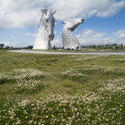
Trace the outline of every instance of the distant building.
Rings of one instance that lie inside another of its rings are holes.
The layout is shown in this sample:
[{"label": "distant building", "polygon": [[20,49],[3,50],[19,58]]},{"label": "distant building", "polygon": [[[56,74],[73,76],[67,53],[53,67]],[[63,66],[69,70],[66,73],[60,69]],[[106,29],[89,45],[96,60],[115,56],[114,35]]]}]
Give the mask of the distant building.
[{"label": "distant building", "polygon": [[5,44],[0,44],[0,49],[3,49],[4,45]]}]

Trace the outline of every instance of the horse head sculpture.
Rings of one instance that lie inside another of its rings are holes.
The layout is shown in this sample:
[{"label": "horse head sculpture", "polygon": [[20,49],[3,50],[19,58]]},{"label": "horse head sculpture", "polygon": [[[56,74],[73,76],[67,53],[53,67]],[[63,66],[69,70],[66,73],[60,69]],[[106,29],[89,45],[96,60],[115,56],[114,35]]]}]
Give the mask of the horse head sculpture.
[{"label": "horse head sculpture", "polygon": [[50,42],[54,39],[54,35],[53,28],[54,30],[55,20],[54,15],[56,12],[57,11],[52,12],[46,9],[41,9],[42,13],[42,17],[41,17],[38,31],[36,41],[34,47],[34,49],[49,49],[51,48],[51,44]]},{"label": "horse head sculpture", "polygon": [[63,22],[64,26],[64,29],[67,29],[73,32],[78,26],[79,25],[84,22],[84,19],[82,18],[76,18],[78,19],[74,19],[70,21]]},{"label": "horse head sculpture", "polygon": [[62,40],[64,47],[64,49],[69,49],[80,50],[80,48],[81,48],[78,40],[72,33],[78,26],[79,25],[84,22],[84,19],[82,18],[76,18],[78,19],[74,19],[70,21],[63,22],[64,26],[64,28],[62,34]]}]

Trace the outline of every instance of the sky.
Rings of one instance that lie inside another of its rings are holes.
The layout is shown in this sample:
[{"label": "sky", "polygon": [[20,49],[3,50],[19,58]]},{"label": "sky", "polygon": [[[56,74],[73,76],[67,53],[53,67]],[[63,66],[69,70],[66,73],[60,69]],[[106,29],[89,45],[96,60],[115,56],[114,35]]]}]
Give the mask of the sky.
[{"label": "sky", "polygon": [[54,30],[55,34],[55,38],[52,42],[52,45],[61,46],[62,46],[61,38],[61,34],[63,27],[62,21],[66,21],[67,20],[81,17],[85,19],[85,22],[78,27],[73,33],[79,40],[81,44],[81,45],[106,44],[110,44],[114,43],[123,44],[125,45],[125,0],[0,0],[0,43],[4,43],[6,45],[17,47],[22,47],[34,44],[36,35],[37,33],[38,27],[42,13],[41,12],[41,8],[46,8],[52,11],[56,10],[56,12],[55,16],[56,22]]}]

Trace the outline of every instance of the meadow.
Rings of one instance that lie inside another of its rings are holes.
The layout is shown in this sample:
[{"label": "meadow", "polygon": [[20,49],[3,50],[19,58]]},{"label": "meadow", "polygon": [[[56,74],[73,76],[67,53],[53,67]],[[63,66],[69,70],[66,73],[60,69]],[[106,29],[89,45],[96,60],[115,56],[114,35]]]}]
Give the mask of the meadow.
[{"label": "meadow", "polygon": [[0,55],[0,125],[125,125],[125,55],[114,56],[104,55],[53,55],[31,54],[12,53],[5,51],[0,50]]}]

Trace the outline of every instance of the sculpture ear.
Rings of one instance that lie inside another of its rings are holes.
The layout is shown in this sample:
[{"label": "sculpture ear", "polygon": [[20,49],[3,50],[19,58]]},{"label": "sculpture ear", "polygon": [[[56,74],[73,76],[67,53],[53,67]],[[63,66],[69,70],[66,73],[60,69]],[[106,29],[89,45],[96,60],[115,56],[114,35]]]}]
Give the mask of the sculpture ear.
[{"label": "sculpture ear", "polygon": [[42,13],[46,13],[47,11],[48,10],[43,8],[41,9]]},{"label": "sculpture ear", "polygon": [[53,16],[56,12],[56,10],[52,12]]}]

